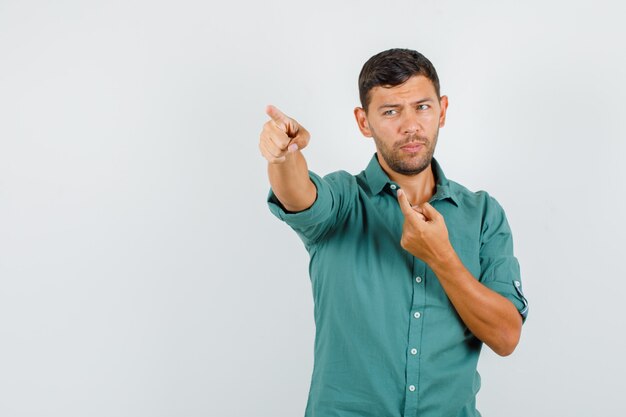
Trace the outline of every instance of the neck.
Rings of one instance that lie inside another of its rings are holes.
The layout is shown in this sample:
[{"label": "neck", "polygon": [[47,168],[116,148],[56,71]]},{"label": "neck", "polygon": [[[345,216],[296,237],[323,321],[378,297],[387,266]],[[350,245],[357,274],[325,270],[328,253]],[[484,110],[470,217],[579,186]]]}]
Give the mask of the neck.
[{"label": "neck", "polygon": [[406,175],[398,173],[392,170],[385,164],[379,160],[381,166],[390,179],[398,184],[404,191],[411,205],[420,205],[430,200],[436,191],[436,182],[432,167],[432,161],[421,173],[414,175]]}]

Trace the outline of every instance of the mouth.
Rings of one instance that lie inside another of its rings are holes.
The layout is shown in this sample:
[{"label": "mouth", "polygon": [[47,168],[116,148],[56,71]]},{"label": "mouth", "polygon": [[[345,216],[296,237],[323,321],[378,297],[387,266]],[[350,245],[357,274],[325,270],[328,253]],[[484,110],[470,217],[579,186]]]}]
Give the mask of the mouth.
[{"label": "mouth", "polygon": [[400,147],[400,149],[406,152],[413,153],[417,152],[423,148],[424,147],[424,143],[420,142],[412,142]]}]

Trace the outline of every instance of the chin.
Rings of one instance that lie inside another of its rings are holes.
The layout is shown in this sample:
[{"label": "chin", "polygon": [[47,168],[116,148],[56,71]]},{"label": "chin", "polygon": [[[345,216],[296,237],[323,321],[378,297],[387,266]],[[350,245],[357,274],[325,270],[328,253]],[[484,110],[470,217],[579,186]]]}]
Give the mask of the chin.
[{"label": "chin", "polygon": [[401,173],[405,175],[416,175],[420,173],[430,166],[431,159],[425,161],[420,161],[415,163],[407,164],[396,164],[394,167],[394,171]]}]

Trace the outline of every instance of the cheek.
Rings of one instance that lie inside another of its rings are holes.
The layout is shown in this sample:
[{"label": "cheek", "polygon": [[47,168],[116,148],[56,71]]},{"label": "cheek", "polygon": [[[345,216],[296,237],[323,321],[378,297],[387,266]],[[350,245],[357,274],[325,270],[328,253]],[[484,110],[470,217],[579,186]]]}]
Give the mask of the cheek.
[{"label": "cheek", "polygon": [[388,121],[381,120],[377,120],[375,121],[370,121],[369,125],[369,129],[372,134],[377,137],[386,136],[387,133],[389,129],[389,123],[386,122]]},{"label": "cheek", "polygon": [[395,133],[402,129],[402,122],[398,118],[392,119],[382,120],[377,127],[380,132],[387,135]]},{"label": "cheek", "polygon": [[432,114],[423,115],[423,116],[420,120],[425,129],[429,131],[433,131],[437,130],[440,126],[440,120],[438,116],[438,115],[431,113]]},{"label": "cheek", "polygon": [[430,124],[438,122],[438,118],[436,114],[432,112],[427,112],[429,113],[424,113],[419,116],[420,119],[423,123]]}]

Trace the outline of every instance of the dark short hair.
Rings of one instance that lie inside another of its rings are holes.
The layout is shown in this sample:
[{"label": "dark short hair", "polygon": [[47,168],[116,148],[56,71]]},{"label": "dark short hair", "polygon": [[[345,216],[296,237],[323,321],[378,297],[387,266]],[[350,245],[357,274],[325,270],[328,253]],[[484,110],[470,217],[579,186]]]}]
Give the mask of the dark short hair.
[{"label": "dark short hair", "polygon": [[370,94],[371,89],[377,86],[382,86],[391,87],[399,85],[405,82],[411,77],[417,75],[422,75],[429,79],[433,84],[438,98],[440,98],[440,86],[437,73],[431,62],[422,54],[414,50],[394,48],[379,53],[371,57],[364,65],[360,73],[358,82],[361,105],[366,111],[370,101]]}]

